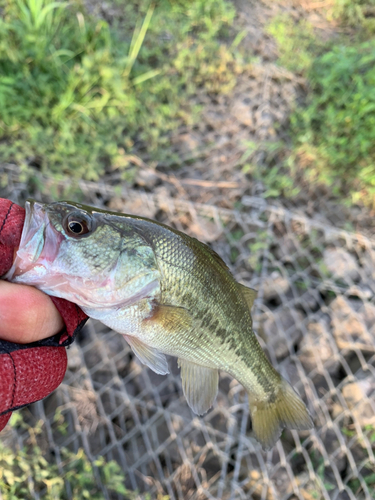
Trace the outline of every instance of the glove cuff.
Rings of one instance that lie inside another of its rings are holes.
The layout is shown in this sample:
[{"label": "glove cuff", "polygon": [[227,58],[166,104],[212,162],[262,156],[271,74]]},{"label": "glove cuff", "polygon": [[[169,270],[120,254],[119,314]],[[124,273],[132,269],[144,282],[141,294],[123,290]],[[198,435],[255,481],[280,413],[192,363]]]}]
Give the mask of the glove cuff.
[{"label": "glove cuff", "polygon": [[[1,372],[0,387],[1,400],[0,401],[0,417],[22,407],[46,397],[59,386],[63,379],[67,366],[67,357],[65,347],[30,347],[30,344],[24,349],[19,349],[19,344],[13,344],[17,349],[0,355]],[[0,420],[0,431],[2,429]],[[10,348],[10,344],[6,347]]]}]

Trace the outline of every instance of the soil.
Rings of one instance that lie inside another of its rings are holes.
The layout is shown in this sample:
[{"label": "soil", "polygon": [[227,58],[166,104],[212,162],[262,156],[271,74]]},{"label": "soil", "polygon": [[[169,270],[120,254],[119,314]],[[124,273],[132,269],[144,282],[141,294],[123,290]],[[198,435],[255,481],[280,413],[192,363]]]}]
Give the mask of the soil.
[{"label": "soil", "polygon": [[[306,93],[306,81],[278,66],[276,44],[264,31],[265,24],[277,13],[285,11],[296,18],[308,18],[321,38],[337,37],[337,27],[327,22],[316,1],[275,1],[235,0],[238,13],[237,24],[247,32],[242,46],[257,58],[257,62],[241,74],[234,89],[226,95],[198,94],[195,99],[203,108],[201,120],[195,127],[179,131],[172,139],[172,146],[182,159],[182,168],[175,169],[147,164],[147,159],[139,159],[139,172],[132,188],[117,195],[111,183],[84,183],[86,202],[157,219],[210,243],[229,265],[238,280],[260,291],[253,311],[254,327],[264,348],[275,366],[298,390],[314,416],[315,430],[311,432],[286,431],[275,448],[265,455],[253,439],[247,401],[243,388],[229,376],[221,373],[218,398],[213,409],[200,419],[190,412],[182,393],[176,360],[169,360],[171,373],[168,377],[159,376],[140,366],[123,338],[99,324],[91,322],[70,350],[68,372],[63,386],[39,406],[23,412],[25,418],[31,422],[44,415],[48,434],[46,446],[82,446],[92,456],[99,454],[118,461],[126,473],[128,488],[141,490],[137,498],[145,499],[147,490],[155,500],[169,494],[171,499],[243,499],[268,500],[372,498],[365,479],[373,471],[375,414],[375,271],[375,248],[373,215],[362,207],[346,208],[325,189],[307,186],[299,198],[270,200],[264,198],[265,186],[242,171],[243,158],[250,142],[260,146],[251,162],[263,167],[270,164],[262,145],[279,141],[289,144],[288,121],[293,104]],[[22,203],[25,194],[21,182],[10,174],[8,187],[0,193]],[[60,436],[53,428],[53,415],[57,406],[61,406],[68,425],[68,436]],[[99,15],[112,16],[117,13],[103,3]],[[350,222],[358,234],[342,231]],[[275,155],[274,164],[282,159]]]},{"label": "soil", "polygon": [[[237,83],[232,91],[225,95],[210,95],[203,93],[196,97],[196,101],[203,109],[199,122],[195,127],[175,134],[171,140],[172,147],[181,159],[182,167],[171,170],[161,164],[156,167],[156,172],[144,165],[137,177],[135,186],[157,193],[231,209],[243,206],[247,196],[264,197],[266,187],[260,182],[243,172],[244,158],[251,143],[257,147],[257,153],[247,160],[260,168],[271,168],[285,160],[285,151],[282,155],[275,153],[271,159],[265,150],[267,145],[280,142],[288,148],[291,144],[288,132],[289,117],[294,105],[302,101],[307,91],[307,82],[300,76],[277,65],[277,47],[272,37],[267,34],[264,28],[275,15],[286,12],[295,19],[307,19],[314,27],[316,35],[324,41],[337,37],[341,29],[328,22],[318,2],[291,0],[275,1],[235,0],[238,13],[236,25],[247,33],[240,45],[242,50],[258,59],[237,78]],[[267,200],[269,204],[295,210],[299,213],[338,227],[350,227],[370,236],[375,234],[374,213],[362,206],[347,207],[324,186],[308,185],[297,180],[302,189],[300,195],[290,198],[280,196],[276,199]]]}]

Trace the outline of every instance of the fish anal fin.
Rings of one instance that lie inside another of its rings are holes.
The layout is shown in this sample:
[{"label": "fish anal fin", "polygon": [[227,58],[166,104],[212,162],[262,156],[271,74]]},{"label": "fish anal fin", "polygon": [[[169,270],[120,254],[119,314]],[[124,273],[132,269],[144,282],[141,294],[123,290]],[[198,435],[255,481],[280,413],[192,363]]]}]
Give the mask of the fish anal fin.
[{"label": "fish anal fin", "polygon": [[248,305],[248,306],[250,310],[253,306],[254,300],[256,299],[257,295],[257,291],[244,285],[238,283],[239,288]]},{"label": "fish anal fin", "polygon": [[215,401],[218,390],[218,370],[202,366],[186,360],[178,359],[178,364],[181,370],[182,388],[188,403],[193,412],[199,415],[202,415],[210,409]]},{"label": "fish anal fin", "polygon": [[307,430],[313,428],[313,422],[309,413],[303,401],[295,391],[285,379],[281,378],[280,388],[273,402],[265,401],[258,402],[249,398],[249,403],[252,422],[253,430],[257,439],[265,450],[269,450],[275,445],[276,441],[280,438],[283,428],[301,430]]},{"label": "fish anal fin", "polygon": [[169,305],[159,304],[155,304],[155,305],[150,316],[143,320],[146,326],[147,322],[154,322],[159,324],[166,330],[171,333],[175,333],[181,330],[190,330],[192,326],[193,319],[187,309],[180,307]]},{"label": "fish anal fin", "polygon": [[128,335],[123,335],[140,361],[151,369],[158,374],[165,375],[169,373],[168,364],[165,355],[156,349],[148,346],[143,342],[136,337]]}]

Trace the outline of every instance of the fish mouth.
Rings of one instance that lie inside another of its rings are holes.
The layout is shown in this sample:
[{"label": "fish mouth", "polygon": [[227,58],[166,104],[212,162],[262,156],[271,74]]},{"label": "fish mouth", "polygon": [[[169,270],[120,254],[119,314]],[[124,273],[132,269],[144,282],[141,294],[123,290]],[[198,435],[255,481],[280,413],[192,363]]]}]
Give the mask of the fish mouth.
[{"label": "fish mouth", "polygon": [[54,228],[50,221],[46,212],[45,205],[29,198],[25,204],[26,214],[20,242],[12,267],[4,277],[7,281],[12,281],[30,271],[38,264],[42,265],[53,262],[57,255],[60,243],[64,237]]}]

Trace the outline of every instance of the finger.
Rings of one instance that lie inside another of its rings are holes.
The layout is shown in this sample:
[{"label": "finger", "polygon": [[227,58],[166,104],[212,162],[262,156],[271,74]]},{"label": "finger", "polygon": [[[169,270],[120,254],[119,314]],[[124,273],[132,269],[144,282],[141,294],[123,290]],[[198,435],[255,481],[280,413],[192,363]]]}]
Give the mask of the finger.
[{"label": "finger", "polygon": [[28,343],[49,337],[61,331],[64,325],[63,321],[59,313],[48,296],[35,288],[30,286],[15,284],[0,280],[0,339],[18,343]]}]

